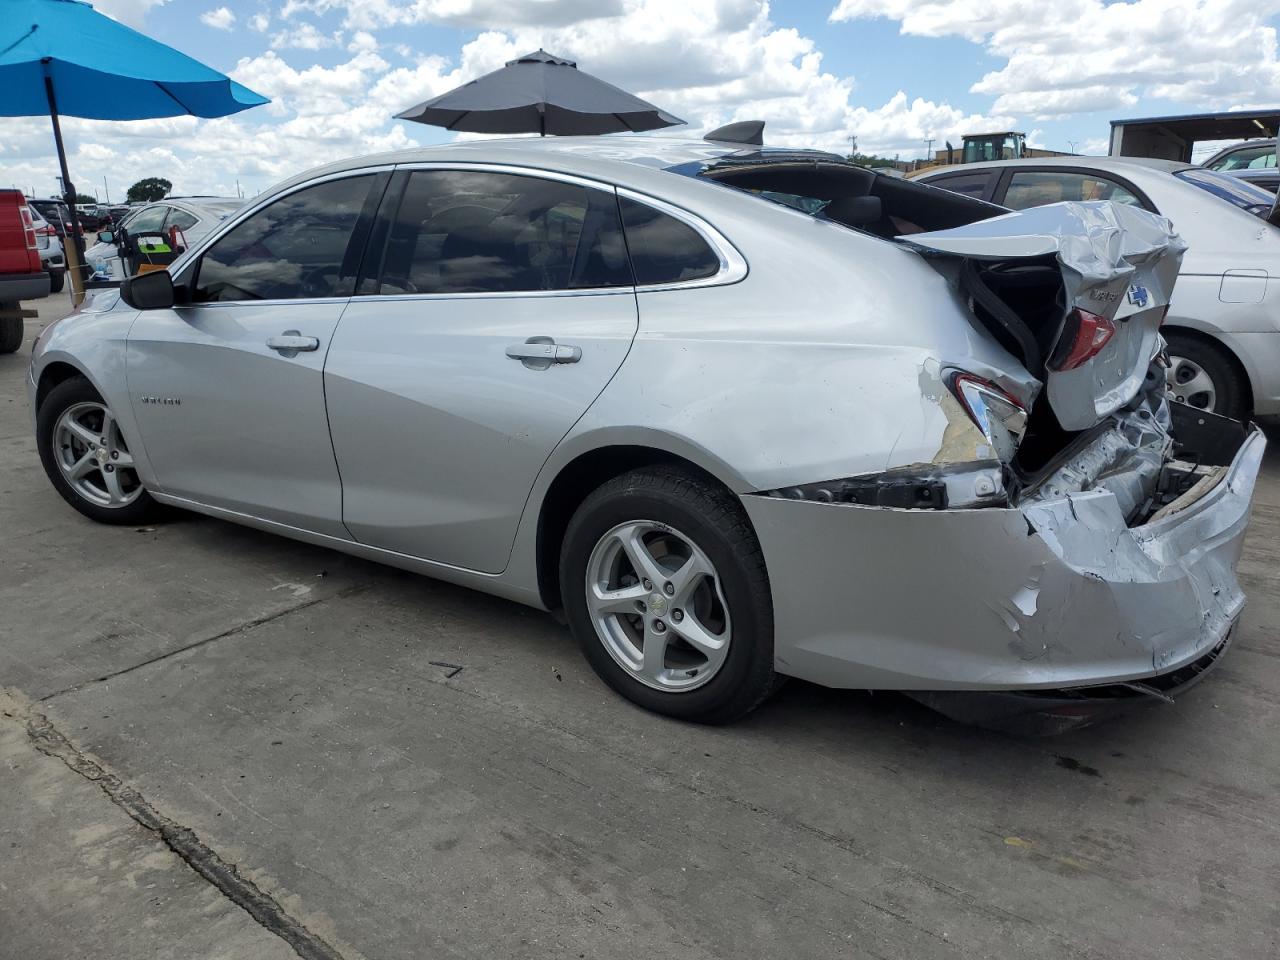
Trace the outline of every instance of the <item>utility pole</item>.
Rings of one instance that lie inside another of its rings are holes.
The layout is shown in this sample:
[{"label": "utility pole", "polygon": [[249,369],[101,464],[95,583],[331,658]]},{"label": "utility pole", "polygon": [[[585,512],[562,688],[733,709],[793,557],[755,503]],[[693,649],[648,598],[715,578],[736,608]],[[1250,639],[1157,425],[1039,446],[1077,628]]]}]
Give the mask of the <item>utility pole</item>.
[{"label": "utility pole", "polygon": [[925,139],[926,149],[926,155],[925,160],[928,161],[932,159],[932,143],[935,141],[936,137],[931,136]]},{"label": "utility pole", "polygon": [[850,140],[850,158],[857,154],[857,141],[856,134],[851,134],[849,138]]}]

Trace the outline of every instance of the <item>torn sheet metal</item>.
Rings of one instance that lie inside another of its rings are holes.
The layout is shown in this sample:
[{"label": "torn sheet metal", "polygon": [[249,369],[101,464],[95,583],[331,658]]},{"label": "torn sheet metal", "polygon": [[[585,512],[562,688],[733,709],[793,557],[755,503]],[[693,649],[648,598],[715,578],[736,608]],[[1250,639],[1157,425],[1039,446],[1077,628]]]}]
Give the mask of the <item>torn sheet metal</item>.
[{"label": "torn sheet metal", "polygon": [[1245,602],[1235,574],[1266,439],[1252,427],[1223,480],[1175,514],[1130,529],[1116,493],[1100,488],[1012,508],[906,510],[748,495],[742,499],[767,556],[795,556],[796,562],[771,567],[778,671],[829,686],[905,690],[985,690],[1052,689],[1125,682],[1157,676],[1200,658],[1224,639]]},{"label": "torn sheet metal", "polygon": [[1131,521],[1157,491],[1161,474],[1174,446],[1170,428],[1168,404],[1159,389],[1150,391],[1140,403],[1113,417],[1112,428],[1100,434],[1089,444],[1068,454],[1057,467],[1017,499],[1020,505],[1056,499],[1091,490],[1104,490],[1114,496],[1122,516]]},{"label": "torn sheet metal", "polygon": [[1051,363],[1044,372],[1048,399],[1064,429],[1084,430],[1132,400],[1141,388],[1148,364],[1158,349],[1158,329],[1168,306],[1186,245],[1167,219],[1133,206],[1102,201],[1057,203],[995,217],[948,230],[902,236],[898,240],[924,253],[987,262],[1054,259],[1061,276],[1066,303],[1057,328],[1047,340],[1056,346],[1074,308],[1104,318],[1115,330],[1097,355],[1072,369],[1056,369]]}]

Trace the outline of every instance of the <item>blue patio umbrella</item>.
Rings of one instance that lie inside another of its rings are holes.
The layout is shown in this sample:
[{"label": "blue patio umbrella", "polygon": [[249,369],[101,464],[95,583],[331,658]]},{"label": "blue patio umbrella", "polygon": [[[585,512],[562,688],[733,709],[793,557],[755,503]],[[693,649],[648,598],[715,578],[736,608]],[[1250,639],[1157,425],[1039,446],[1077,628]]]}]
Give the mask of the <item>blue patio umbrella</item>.
[{"label": "blue patio umbrella", "polygon": [[0,116],[50,116],[73,230],[79,247],[79,229],[59,121],[60,114],[93,119],[118,120],[148,119],[184,115],[212,118],[228,115],[269,101],[215,70],[96,11],[91,4],[74,0],[0,0]]}]

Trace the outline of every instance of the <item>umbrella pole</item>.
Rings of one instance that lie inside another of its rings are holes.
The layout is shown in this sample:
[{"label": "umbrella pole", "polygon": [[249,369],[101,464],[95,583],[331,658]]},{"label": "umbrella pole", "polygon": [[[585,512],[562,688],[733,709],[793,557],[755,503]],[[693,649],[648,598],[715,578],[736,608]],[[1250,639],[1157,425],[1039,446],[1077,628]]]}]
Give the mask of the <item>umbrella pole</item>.
[{"label": "umbrella pole", "polygon": [[73,305],[78,306],[83,302],[85,289],[81,267],[84,261],[84,248],[76,205],[76,193],[70,180],[53,83],[46,60],[44,81],[64,190],[64,200],[68,206],[70,242],[66,244],[64,252],[67,260],[67,271],[72,283]]}]

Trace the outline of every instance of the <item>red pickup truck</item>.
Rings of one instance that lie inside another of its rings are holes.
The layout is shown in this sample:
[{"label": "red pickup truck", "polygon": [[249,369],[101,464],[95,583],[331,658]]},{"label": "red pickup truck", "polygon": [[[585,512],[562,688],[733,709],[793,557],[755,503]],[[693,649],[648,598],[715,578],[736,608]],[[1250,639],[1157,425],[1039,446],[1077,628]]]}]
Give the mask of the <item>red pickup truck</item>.
[{"label": "red pickup truck", "polygon": [[21,308],[21,301],[47,297],[50,291],[50,276],[42,267],[31,214],[24,195],[18,190],[0,190],[0,354],[15,352],[21,345],[23,338],[23,322],[28,313]]}]

